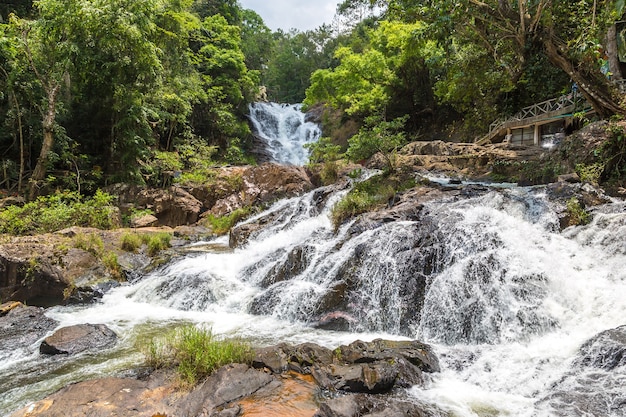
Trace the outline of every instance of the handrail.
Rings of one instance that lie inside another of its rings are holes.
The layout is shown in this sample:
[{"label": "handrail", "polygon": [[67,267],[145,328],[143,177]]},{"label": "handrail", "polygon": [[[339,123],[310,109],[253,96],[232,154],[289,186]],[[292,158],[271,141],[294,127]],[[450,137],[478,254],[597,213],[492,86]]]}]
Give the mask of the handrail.
[{"label": "handrail", "polygon": [[[578,91],[574,92],[528,106],[519,111],[509,118],[496,120],[490,124],[488,134],[476,141],[476,143],[481,144],[492,139],[492,135],[494,135],[509,125],[538,117],[545,114],[561,111],[565,113],[575,108],[577,104],[584,100],[582,96]],[[624,87],[626,87],[625,81]]]}]

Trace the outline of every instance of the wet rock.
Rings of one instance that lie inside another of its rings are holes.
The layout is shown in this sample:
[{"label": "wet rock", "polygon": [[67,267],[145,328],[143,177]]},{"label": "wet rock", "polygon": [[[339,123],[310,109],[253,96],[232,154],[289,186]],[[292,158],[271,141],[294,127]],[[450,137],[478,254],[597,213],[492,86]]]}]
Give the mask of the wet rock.
[{"label": "wet rock", "polygon": [[319,410],[314,417],[425,417],[433,415],[426,410],[422,405],[405,400],[396,398],[379,398],[375,396],[360,394],[355,395],[348,395],[328,400],[321,404]]},{"label": "wet rock", "polygon": [[330,364],[333,360],[333,355],[330,350],[321,346],[311,343],[307,343],[295,346],[284,343],[266,348],[257,349],[255,355],[253,362],[253,366],[260,369],[265,368],[269,369],[272,373],[281,373],[292,370],[302,373],[308,373],[311,366],[315,364]]},{"label": "wet rock", "polygon": [[395,387],[408,387],[423,383],[422,372],[439,372],[438,360],[429,346],[416,341],[391,341],[378,339],[371,342],[358,341],[346,346],[341,346],[332,351],[310,343],[294,346],[283,344],[258,350],[252,366],[259,368],[265,368],[277,373],[292,370],[300,373],[313,375],[319,386],[326,390],[377,394],[391,391]]},{"label": "wet rock", "polygon": [[11,417],[75,417],[84,416],[97,417],[128,416],[139,417],[174,416],[174,410],[167,399],[174,395],[174,389],[162,380],[156,381],[152,377],[147,380],[140,380],[128,378],[105,378],[82,382],[70,385],[48,397],[12,414]]},{"label": "wet rock", "polygon": [[620,326],[620,327],[602,332],[588,341],[580,348],[579,355],[574,363],[574,367],[583,367],[587,368],[591,367],[611,371],[618,367],[622,367],[626,368],[626,326]]},{"label": "wet rock", "polygon": [[275,380],[273,376],[267,373],[254,369],[242,364],[235,364],[222,367],[178,403],[176,415],[202,417],[200,416],[212,416],[221,411],[228,404],[234,401],[251,395]]},{"label": "wet rock", "polygon": [[601,332],[583,344],[571,367],[560,380],[553,384],[548,395],[538,401],[538,408],[547,410],[550,415],[566,417],[574,415],[605,416],[621,416],[626,415],[626,393],[623,388],[626,384],[626,325],[617,328]]},{"label": "wet rock", "polygon": [[309,258],[307,255],[306,247],[299,246],[292,249],[287,255],[285,260],[276,264],[268,273],[261,283],[261,287],[266,288],[276,283],[288,280],[303,272],[309,264]]},{"label": "wet rock", "polygon": [[91,324],[80,324],[59,329],[52,335],[46,338],[40,345],[40,352],[43,354],[66,354],[73,355],[88,350],[99,349],[109,347],[114,344],[117,339],[117,335],[110,329],[106,325],[100,324],[95,325]]},{"label": "wet rock", "polygon": [[321,316],[318,321],[314,323],[314,327],[327,330],[346,331],[350,329],[350,326],[358,321],[354,316],[346,312],[340,311],[332,311],[334,312],[327,313]]},{"label": "wet rock", "polygon": [[30,346],[58,325],[56,321],[44,315],[44,310],[41,308],[21,305],[10,310],[7,314],[0,317],[0,351],[10,351],[17,348]]}]

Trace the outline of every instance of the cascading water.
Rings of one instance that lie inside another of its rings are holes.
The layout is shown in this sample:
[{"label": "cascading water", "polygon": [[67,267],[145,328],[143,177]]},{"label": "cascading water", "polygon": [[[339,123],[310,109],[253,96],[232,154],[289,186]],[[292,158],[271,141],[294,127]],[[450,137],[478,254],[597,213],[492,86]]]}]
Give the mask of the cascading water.
[{"label": "cascading water", "polygon": [[321,135],[321,131],[315,123],[306,121],[306,115],[302,113],[300,104],[283,104],[258,102],[249,105],[250,119],[257,136],[265,141],[267,150],[271,155],[274,162],[301,166],[307,163],[309,154],[303,145],[317,141]]},{"label": "cascading water", "polygon": [[[243,245],[228,251],[225,237],[211,242],[225,249],[188,255],[131,284],[112,290],[96,305],[52,308],[46,313],[64,325],[89,322],[107,324],[123,337],[117,347],[98,356],[85,355],[70,363],[38,358],[35,345],[17,357],[6,355],[0,371],[0,409],[12,409],[72,381],[118,372],[139,360],[135,342],[182,322],[211,324],[215,333],[243,336],[260,345],[311,341],[330,347],[358,339],[370,340],[376,337],[418,339],[434,345],[444,371],[434,374],[426,387],[409,390],[416,401],[433,405],[445,415],[464,417],[487,416],[626,416],[626,369],[624,333],[601,333],[626,323],[626,204],[613,202],[597,210],[590,225],[571,227],[560,233],[553,204],[543,188],[506,188],[466,187],[464,193],[442,196],[423,204],[409,220],[382,219],[351,222],[335,231],[329,219],[330,208],[348,191],[321,188],[302,197],[281,201],[245,223],[265,225],[246,236]],[[335,313],[345,319],[342,332],[317,328],[324,317]]]}]

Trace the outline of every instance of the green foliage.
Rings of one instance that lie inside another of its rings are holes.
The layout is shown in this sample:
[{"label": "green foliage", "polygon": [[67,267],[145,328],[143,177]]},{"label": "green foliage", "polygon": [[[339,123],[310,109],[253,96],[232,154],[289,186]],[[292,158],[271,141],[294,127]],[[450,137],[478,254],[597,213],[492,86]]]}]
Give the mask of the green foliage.
[{"label": "green foliage", "polygon": [[148,255],[153,256],[157,254],[157,253],[170,247],[170,242],[172,237],[172,233],[162,232],[152,234],[143,234],[141,237],[143,243],[146,244]]},{"label": "green foliage", "polygon": [[599,184],[601,176],[605,168],[602,163],[595,163],[590,165],[582,164],[576,164],[575,170],[579,177],[582,182],[588,182],[592,184]]},{"label": "green foliage", "polygon": [[141,246],[145,244],[147,252],[150,256],[154,256],[159,252],[168,248],[171,246],[170,242],[173,234],[167,232],[151,233],[138,234],[133,232],[125,232],[120,239],[120,244],[122,249],[129,252],[137,252]]},{"label": "green foliage", "polygon": [[349,139],[349,145],[346,154],[349,159],[353,161],[358,161],[368,159],[378,152],[382,154],[386,161],[386,168],[389,172],[395,170],[395,151],[406,142],[406,135],[402,130],[406,121],[409,116],[400,117],[388,122],[382,120],[378,115],[366,118],[364,127],[360,129],[358,134]]},{"label": "green foliage", "polygon": [[252,211],[252,207],[243,207],[235,210],[229,214],[224,216],[218,217],[211,214],[207,216],[206,221],[213,232],[218,235],[222,235],[228,233],[233,226],[240,221],[246,218]]},{"label": "green foliage", "polygon": [[340,159],[341,146],[334,144],[330,137],[321,137],[318,141],[305,144],[304,147],[309,150],[309,163],[319,163],[327,161],[335,161]]},{"label": "green foliage", "polygon": [[95,227],[102,229],[109,229],[115,227],[114,215],[115,209],[111,204],[113,196],[99,191],[91,198],[84,198],[75,192],[60,192],[47,196],[43,196],[32,202],[28,203],[21,207],[17,206],[10,206],[0,211],[0,233],[7,233],[17,235],[26,235],[52,232],[72,226]]},{"label": "green foliage", "polygon": [[131,232],[125,232],[120,239],[120,244],[122,249],[129,252],[136,252],[141,246],[143,242],[141,236],[135,233]]},{"label": "green foliage", "polygon": [[585,209],[580,202],[576,197],[571,197],[567,202],[567,210],[569,217],[569,225],[584,225],[589,223],[591,219],[591,215]]},{"label": "green foliage", "polygon": [[102,254],[101,260],[103,264],[113,278],[121,282],[124,279],[121,265],[119,263],[117,253],[110,251]]},{"label": "green foliage", "polygon": [[104,252],[104,243],[102,239],[99,235],[94,233],[87,234],[81,233],[77,233],[73,240],[74,247],[85,251],[90,253],[96,257],[100,258]]},{"label": "green foliage", "polygon": [[608,139],[601,147],[598,151],[598,155],[604,167],[602,174],[605,180],[610,181],[619,181],[626,182],[626,133],[623,124],[614,123],[609,123],[608,130],[609,135]]},{"label": "green foliage", "polygon": [[211,330],[199,328],[191,325],[187,325],[176,330],[161,338],[152,339],[144,351],[147,364],[152,367],[159,368],[176,366],[181,384],[185,387],[192,387],[203,380],[220,367],[232,363],[251,363],[253,356],[253,351],[248,343],[240,339],[220,339],[214,336]]},{"label": "green foliage", "polygon": [[331,209],[331,219],[336,230],[340,227],[342,223],[351,218],[385,204],[392,200],[397,193],[414,187],[416,184],[414,178],[405,178],[401,176],[380,175],[358,183],[353,188],[350,192]]}]

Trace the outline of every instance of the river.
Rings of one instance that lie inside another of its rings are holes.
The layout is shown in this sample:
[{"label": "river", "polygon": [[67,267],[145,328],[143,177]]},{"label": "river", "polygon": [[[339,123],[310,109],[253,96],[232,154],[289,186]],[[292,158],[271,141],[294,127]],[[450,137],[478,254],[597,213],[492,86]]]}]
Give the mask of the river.
[{"label": "river", "polygon": [[[416,401],[432,404],[449,416],[626,416],[626,362],[610,369],[587,365],[581,358],[581,346],[599,333],[626,324],[626,206],[622,200],[594,208],[592,223],[560,230],[555,203],[549,199],[545,187],[502,187],[482,185],[458,198],[443,197],[425,204],[416,221],[393,221],[366,228],[347,223],[335,232],[328,215],[331,208],[347,191],[328,191],[326,199],[320,199],[320,190],[275,203],[269,210],[245,221],[253,222],[262,217],[272,220],[244,246],[230,250],[226,236],[212,240],[211,252],[193,252],[132,283],[112,290],[94,305],[51,307],[46,314],[60,322],[59,327],[81,323],[105,323],[121,337],[115,349],[79,356],[73,360],[41,357],[35,345],[4,356],[0,368],[0,408],[6,414],[71,382],[107,375],[119,375],[141,363],[140,346],[149,338],[183,322],[210,326],[216,334],[242,336],[260,347],[282,342],[313,342],[332,348],[361,338],[417,339],[432,345],[442,364],[442,373],[432,375],[426,386],[408,391]],[[350,289],[335,307],[356,319],[346,331],[319,330],[312,325],[342,283]],[[607,354],[601,349],[588,355]]]}]

